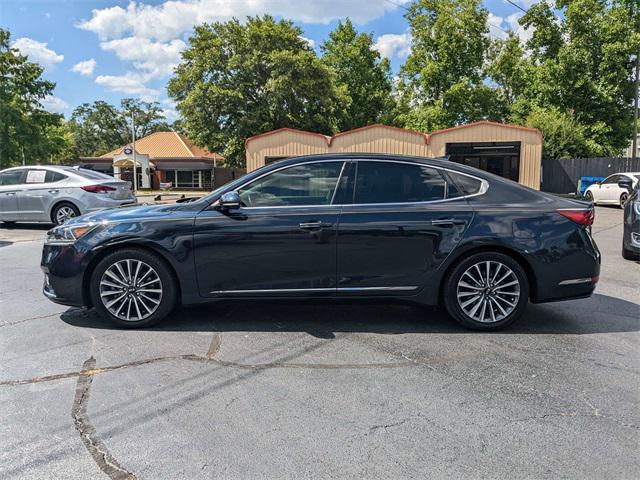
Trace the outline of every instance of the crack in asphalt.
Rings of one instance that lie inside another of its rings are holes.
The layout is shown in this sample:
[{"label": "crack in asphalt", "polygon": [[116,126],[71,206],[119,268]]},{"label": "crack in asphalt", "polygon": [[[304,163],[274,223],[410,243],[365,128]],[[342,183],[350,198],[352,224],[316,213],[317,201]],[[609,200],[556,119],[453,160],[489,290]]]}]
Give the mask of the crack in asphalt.
[{"label": "crack in asphalt", "polygon": [[[100,469],[112,480],[134,480],[138,478],[135,475],[122,467],[112,455],[98,436],[87,414],[87,407],[90,396],[90,389],[93,379],[93,375],[88,373],[79,376],[77,382],[75,395],[72,407],[71,415],[76,429],[79,433],[82,441],[88,451]],[[95,371],[96,359],[92,356],[85,361],[82,368],[82,372],[90,372]]]},{"label": "crack in asphalt", "polygon": [[211,363],[226,367],[253,370],[261,370],[278,368],[307,369],[362,369],[385,368],[399,368],[421,366],[428,366],[414,361],[406,362],[380,363],[345,364],[303,363],[272,362],[257,364],[248,364],[229,361],[211,357],[194,354],[184,354],[146,359],[110,366],[85,369],[77,371],[32,378],[0,381],[0,386],[11,386],[40,383],[70,378],[94,376],[102,373],[154,363],[175,360],[181,360],[205,363]]}]

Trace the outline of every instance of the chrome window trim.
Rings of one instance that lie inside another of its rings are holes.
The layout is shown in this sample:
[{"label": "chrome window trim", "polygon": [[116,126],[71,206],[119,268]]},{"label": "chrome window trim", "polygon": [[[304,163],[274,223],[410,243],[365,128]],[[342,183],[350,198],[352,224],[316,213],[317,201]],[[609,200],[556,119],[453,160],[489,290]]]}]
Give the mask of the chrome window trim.
[{"label": "chrome window trim", "polygon": [[388,286],[384,287],[338,287],[310,288],[288,289],[260,289],[238,290],[215,290],[208,293],[213,294],[226,294],[253,293],[300,293],[307,292],[311,293],[318,292],[355,292],[378,291],[414,291],[418,289],[418,286]]},{"label": "chrome window trim", "polygon": [[344,207],[363,206],[361,207],[371,206],[375,207],[384,206],[415,206],[447,202],[479,196],[484,194],[488,191],[489,185],[488,181],[473,175],[444,167],[403,160],[381,159],[364,159],[354,158],[341,160],[333,159],[327,159],[308,162],[302,162],[284,166],[274,170],[265,173],[237,187],[234,191],[237,191],[267,175],[284,169],[306,164],[337,162],[343,162],[343,166],[332,198],[333,203],[345,166],[349,162],[376,162],[397,163],[421,166],[435,169],[440,171],[449,172],[469,177],[480,182],[480,189],[474,194],[442,199],[416,202],[398,202],[376,203],[354,203],[336,204],[332,203],[324,205],[295,205],[273,206],[241,207],[242,210],[268,209],[313,208]]}]

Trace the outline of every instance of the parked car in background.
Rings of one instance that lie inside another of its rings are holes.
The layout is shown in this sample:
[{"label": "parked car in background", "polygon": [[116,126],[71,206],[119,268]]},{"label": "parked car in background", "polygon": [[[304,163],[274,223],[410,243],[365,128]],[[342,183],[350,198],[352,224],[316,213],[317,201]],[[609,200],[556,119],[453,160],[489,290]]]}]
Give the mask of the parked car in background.
[{"label": "parked car in background", "polygon": [[622,255],[625,259],[634,260],[640,260],[640,182],[632,183],[631,179],[624,178],[619,181],[619,187],[624,189],[629,192],[629,196],[624,206],[623,223],[623,228]]},{"label": "parked car in background", "polygon": [[619,186],[618,182],[628,178],[632,183],[635,186],[640,178],[640,172],[630,172],[628,173],[619,173],[613,174],[607,177],[601,182],[594,183],[587,188],[585,192],[584,197],[587,201],[591,201],[595,204],[608,205],[619,205],[623,208],[624,204],[629,196],[629,191]]},{"label": "parked car in background", "polygon": [[102,173],[80,168],[61,166],[32,166],[11,168],[0,171],[0,222],[11,223],[22,221],[35,222],[51,222],[59,225],[73,217],[107,208],[136,203],[136,198],[131,189],[129,182],[121,181]]},{"label": "parked car in background", "polygon": [[48,232],[41,263],[45,275],[44,294],[53,301],[64,305],[95,307],[101,315],[125,327],[146,327],[166,317],[177,303],[192,304],[228,299],[373,299],[388,298],[428,305],[443,304],[451,316],[466,327],[490,331],[508,326],[522,314],[528,302],[544,302],[588,297],[594,290],[599,277],[600,254],[589,232],[595,214],[590,203],[548,195],[480,170],[440,159],[352,153],[292,158],[272,163],[220,188],[205,197],[184,203],[111,210],[78,217]]}]

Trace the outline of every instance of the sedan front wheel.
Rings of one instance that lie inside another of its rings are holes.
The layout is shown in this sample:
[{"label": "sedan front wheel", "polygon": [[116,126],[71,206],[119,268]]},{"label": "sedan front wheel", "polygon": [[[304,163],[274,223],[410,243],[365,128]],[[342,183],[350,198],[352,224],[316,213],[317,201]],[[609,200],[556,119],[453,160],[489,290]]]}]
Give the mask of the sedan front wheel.
[{"label": "sedan front wheel", "polygon": [[148,251],[135,249],[127,249],[109,254],[98,263],[92,275],[90,288],[93,305],[102,316],[124,327],[146,327],[155,324],[168,315],[175,306],[177,298],[176,289],[177,283],[172,271],[160,257]]}]

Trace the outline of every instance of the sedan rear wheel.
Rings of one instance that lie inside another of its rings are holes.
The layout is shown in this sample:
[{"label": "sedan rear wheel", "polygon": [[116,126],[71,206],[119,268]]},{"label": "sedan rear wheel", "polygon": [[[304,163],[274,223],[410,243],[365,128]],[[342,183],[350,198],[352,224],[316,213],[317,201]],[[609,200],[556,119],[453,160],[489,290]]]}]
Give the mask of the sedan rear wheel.
[{"label": "sedan rear wheel", "polygon": [[445,282],[444,297],[446,307],[451,316],[466,327],[483,330],[494,330],[505,327],[515,321],[522,313],[528,300],[528,284],[526,275],[521,266],[509,256],[500,253],[488,252],[473,255],[457,264]]},{"label": "sedan rear wheel", "polygon": [[94,306],[105,317],[124,327],[145,327],[156,323],[168,315],[176,303],[176,282],[172,272],[161,258],[150,252],[134,249],[128,249],[112,253],[100,261],[93,273],[91,281],[91,294]]},{"label": "sedan rear wheel", "polygon": [[67,221],[72,218],[80,215],[79,210],[74,205],[70,203],[65,202],[57,205],[54,209],[52,213],[52,219],[56,225],[62,225]]},{"label": "sedan rear wheel", "polygon": [[625,204],[629,196],[630,195],[626,192],[623,192],[620,197],[619,201],[620,205],[620,207],[624,209]]}]

